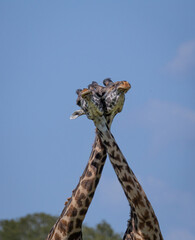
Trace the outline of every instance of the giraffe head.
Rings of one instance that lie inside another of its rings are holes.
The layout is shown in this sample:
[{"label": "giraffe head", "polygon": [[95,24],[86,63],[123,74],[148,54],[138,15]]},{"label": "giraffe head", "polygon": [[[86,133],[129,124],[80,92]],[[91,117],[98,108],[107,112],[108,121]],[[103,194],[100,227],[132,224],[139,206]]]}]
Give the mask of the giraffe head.
[{"label": "giraffe head", "polygon": [[114,116],[118,113],[122,111],[125,99],[125,93],[131,88],[130,84],[126,81],[119,81],[114,83],[109,79],[105,79],[104,82],[103,82],[106,87],[104,89],[104,95],[102,96],[102,100],[104,103],[104,114],[107,119],[109,125],[111,123],[114,118]]},{"label": "giraffe head", "polygon": [[107,120],[108,124],[110,125],[113,119],[116,114],[122,111],[123,106],[125,98],[125,93],[131,88],[130,84],[126,81],[119,81],[114,83],[111,79],[105,79],[102,83],[106,86],[104,87],[99,85],[95,82],[91,82],[93,83],[88,86],[88,88],[84,88],[83,90],[79,89],[75,92],[78,94],[77,103],[77,105],[81,107],[81,109],[76,111],[72,114],[70,118],[74,119],[84,114],[86,114],[86,115],[89,119],[94,120],[94,118],[104,116]]}]

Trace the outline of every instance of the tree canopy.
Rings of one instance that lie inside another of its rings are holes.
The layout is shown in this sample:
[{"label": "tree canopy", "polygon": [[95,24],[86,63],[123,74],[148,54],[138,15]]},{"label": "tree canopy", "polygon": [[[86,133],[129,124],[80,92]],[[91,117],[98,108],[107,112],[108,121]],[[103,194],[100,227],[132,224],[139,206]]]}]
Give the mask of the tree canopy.
[{"label": "tree canopy", "polygon": [[[6,220],[0,220],[0,240],[44,240],[58,217],[53,216],[43,213],[36,213],[22,217],[18,219]],[[121,238],[120,234],[115,233],[111,226],[105,221],[100,222],[102,223],[97,224],[95,228],[84,225],[83,228],[83,240],[120,240]]]}]

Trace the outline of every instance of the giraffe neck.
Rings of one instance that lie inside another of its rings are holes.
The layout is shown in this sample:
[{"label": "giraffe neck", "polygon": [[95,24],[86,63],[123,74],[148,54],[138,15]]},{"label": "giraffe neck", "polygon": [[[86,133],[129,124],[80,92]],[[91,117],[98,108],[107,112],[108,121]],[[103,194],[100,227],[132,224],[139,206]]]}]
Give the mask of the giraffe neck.
[{"label": "giraffe neck", "polygon": [[[128,201],[131,207],[131,218],[128,224],[128,228],[124,237],[125,240],[130,239],[137,239],[135,240],[141,239],[141,240],[145,239],[149,240],[156,239],[158,240],[163,239],[161,233],[158,221],[155,214],[153,209],[144,191],[133,172],[129,167],[127,162],[125,158],[115,140],[109,130],[106,126],[106,121],[102,116],[102,122],[99,118],[97,121],[94,121],[97,128],[98,128],[99,132],[102,142],[105,146],[111,162],[117,175],[118,179],[122,186]],[[134,238],[129,238],[130,235]]]},{"label": "giraffe neck", "polygon": [[96,137],[88,163],[83,173],[77,186],[73,192],[72,191],[72,196],[68,203],[63,210],[59,218],[54,226],[51,230],[46,240],[82,240],[82,232],[81,230],[83,221],[87,212],[100,178],[106,158],[106,151],[105,147],[101,144],[101,140],[96,133]]}]

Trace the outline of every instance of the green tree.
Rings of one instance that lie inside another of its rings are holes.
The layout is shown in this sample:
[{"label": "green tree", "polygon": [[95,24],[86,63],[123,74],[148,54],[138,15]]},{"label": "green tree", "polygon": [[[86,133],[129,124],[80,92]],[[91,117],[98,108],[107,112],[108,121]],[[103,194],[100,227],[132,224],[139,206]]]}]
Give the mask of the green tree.
[{"label": "green tree", "polygon": [[[38,214],[34,214],[14,220],[4,220],[0,221],[0,240],[44,240],[55,222],[56,222],[57,218],[44,213],[40,213]],[[103,221],[99,224],[97,224],[95,228],[89,227],[84,225],[83,228],[83,240],[121,240],[121,236],[119,234],[115,233],[111,227],[107,222]]]},{"label": "green tree", "polygon": [[39,213],[39,214],[28,215],[25,217],[20,218],[15,220],[4,220],[0,221],[0,240],[41,240],[45,239],[55,221],[56,221],[56,217],[51,216],[43,213]]},{"label": "green tree", "polygon": [[115,233],[111,227],[106,221],[102,221],[102,222],[96,225],[95,229],[90,227],[84,226],[83,229],[83,239],[86,240],[121,240],[121,238],[122,238],[120,234]]}]

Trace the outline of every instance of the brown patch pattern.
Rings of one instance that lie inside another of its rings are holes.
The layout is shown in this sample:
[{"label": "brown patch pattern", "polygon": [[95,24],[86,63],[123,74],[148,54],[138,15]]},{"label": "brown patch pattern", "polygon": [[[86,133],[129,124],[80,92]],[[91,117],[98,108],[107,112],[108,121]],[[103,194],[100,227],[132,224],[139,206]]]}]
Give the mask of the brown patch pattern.
[{"label": "brown patch pattern", "polygon": [[62,219],[59,221],[58,227],[59,231],[64,235],[66,234],[67,230],[67,221],[66,221]]},{"label": "brown patch pattern", "polygon": [[93,184],[93,181],[88,179],[87,180],[83,180],[81,183],[81,186],[89,192],[91,192]]},{"label": "brown patch pattern", "polygon": [[59,234],[57,233],[55,233],[54,239],[57,240],[61,240],[61,238]]},{"label": "brown patch pattern", "polygon": [[77,214],[77,209],[75,207],[71,206],[70,207],[67,212],[66,215],[70,217],[75,217]]},{"label": "brown patch pattern", "polygon": [[80,216],[82,216],[86,214],[87,210],[88,209],[81,209],[79,213]]},{"label": "brown patch pattern", "polygon": [[81,228],[82,224],[82,220],[78,218],[76,220],[76,228]]},{"label": "brown patch pattern", "polygon": [[69,236],[68,240],[82,240],[82,235],[81,231],[77,232],[76,232],[72,234]]},{"label": "brown patch pattern", "polygon": [[78,193],[75,197],[75,199],[77,203],[79,208],[81,208],[83,204],[82,205],[82,200],[85,199],[85,194],[83,193],[79,194],[79,191]]},{"label": "brown patch pattern", "polygon": [[71,221],[70,221],[67,226],[67,232],[70,233],[73,229],[73,223],[75,222]]}]

